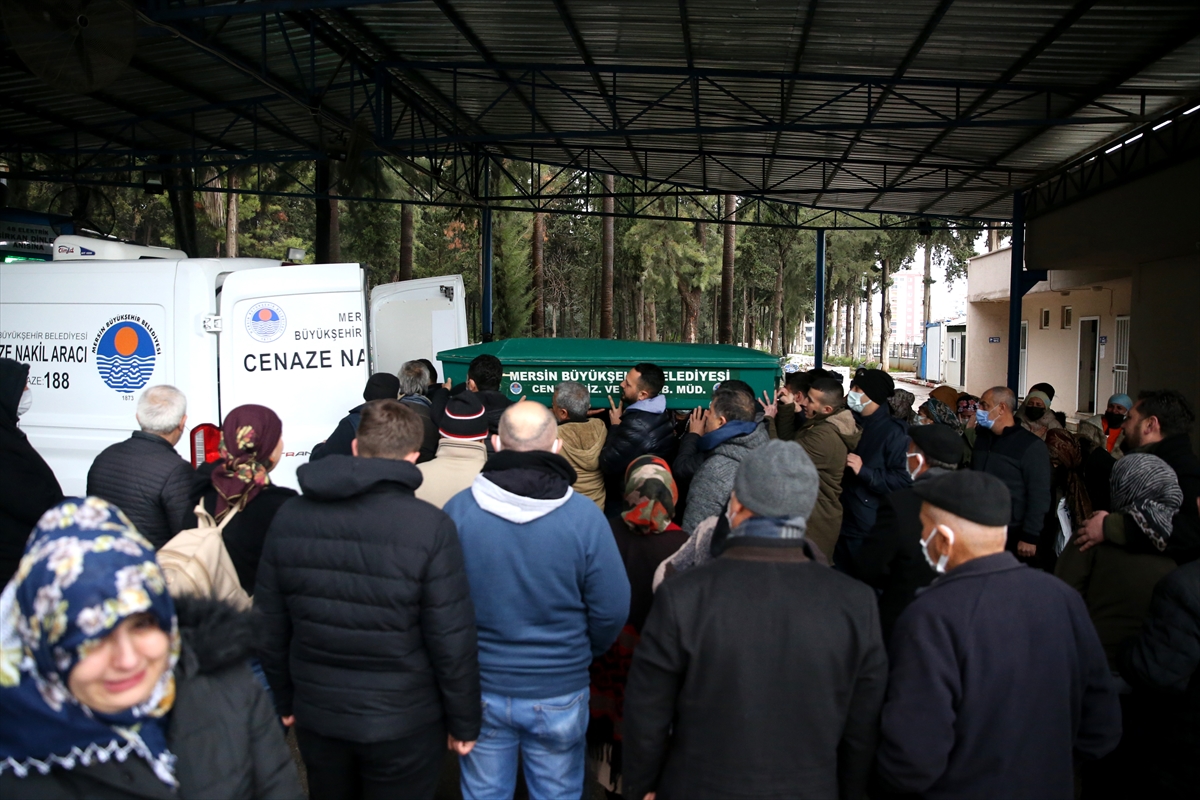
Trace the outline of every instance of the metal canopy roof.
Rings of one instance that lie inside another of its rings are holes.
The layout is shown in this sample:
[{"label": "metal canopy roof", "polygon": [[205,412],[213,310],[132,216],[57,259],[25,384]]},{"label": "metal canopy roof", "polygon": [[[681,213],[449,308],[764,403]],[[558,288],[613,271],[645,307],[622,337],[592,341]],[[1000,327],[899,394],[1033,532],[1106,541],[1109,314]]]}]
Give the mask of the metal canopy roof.
[{"label": "metal canopy roof", "polygon": [[[1200,6],[1193,0],[1139,2],[947,0],[806,0],[644,0],[606,3],[575,0],[415,0],[377,4],[339,0],[139,0],[139,46],[130,67],[111,85],[87,95],[51,89],[27,71],[7,39],[0,65],[0,149],[19,165],[25,152],[59,155],[56,179],[112,181],[112,172],[155,169],[163,157],[194,166],[391,156],[415,167],[411,198],[427,202],[475,202],[488,195],[480,164],[519,160],[631,177],[642,195],[682,191],[784,200],[822,208],[981,218],[1009,218],[1013,189],[1032,186],[1094,150],[1180,114],[1200,102]],[[1196,147],[1195,124],[1184,145]]]}]

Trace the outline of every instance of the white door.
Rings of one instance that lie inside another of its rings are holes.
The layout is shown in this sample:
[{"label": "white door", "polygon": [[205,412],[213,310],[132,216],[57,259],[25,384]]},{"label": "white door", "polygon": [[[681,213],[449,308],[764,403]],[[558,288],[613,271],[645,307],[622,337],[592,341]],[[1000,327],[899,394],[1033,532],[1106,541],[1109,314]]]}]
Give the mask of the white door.
[{"label": "white door", "polygon": [[1098,413],[1097,403],[1099,352],[1099,317],[1082,317],[1079,322],[1079,347],[1078,354],[1079,368],[1077,382],[1078,392],[1077,411],[1091,415]]},{"label": "white door", "polygon": [[942,336],[943,328],[940,324],[926,327],[925,362],[926,373],[923,377],[927,380],[941,382],[942,376]]},{"label": "white door", "polygon": [[1128,372],[1129,350],[1130,320],[1129,316],[1118,316],[1115,321],[1115,340],[1113,374],[1113,394],[1128,393]]},{"label": "white door", "polygon": [[460,274],[382,284],[370,291],[370,339],[373,372],[397,373],[405,361],[421,358],[429,359],[437,367],[439,380],[445,380],[444,368],[436,358],[438,352],[468,345],[464,283]]},{"label": "white door", "polygon": [[271,408],[283,421],[284,456],[272,475],[273,482],[296,489],[295,469],[306,462],[314,445],[325,440],[348,411],[361,403],[368,370],[363,271],[358,264],[320,264],[245,270],[231,273],[225,278],[221,300],[222,331],[219,342],[221,420],[236,406],[253,403]]}]

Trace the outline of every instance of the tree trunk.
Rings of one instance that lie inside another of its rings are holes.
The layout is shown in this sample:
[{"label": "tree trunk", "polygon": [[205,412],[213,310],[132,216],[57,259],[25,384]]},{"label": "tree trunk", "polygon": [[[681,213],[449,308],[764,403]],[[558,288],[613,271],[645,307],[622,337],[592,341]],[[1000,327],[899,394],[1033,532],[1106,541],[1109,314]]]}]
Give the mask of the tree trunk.
[{"label": "tree trunk", "polygon": [[866,281],[866,285],[865,296],[866,294],[864,317],[865,315],[865,338],[866,350],[864,360],[869,361],[873,360],[873,354],[872,350],[874,342],[874,319],[872,310],[873,304],[873,286],[874,282],[870,277]]},{"label": "tree trunk", "polygon": [[750,314],[748,282],[743,282],[742,308],[743,312],[742,319],[742,332],[741,339],[743,346],[752,347],[750,336],[751,323],[750,322]]},{"label": "tree trunk", "polygon": [[880,320],[881,324],[880,339],[880,369],[888,371],[890,364],[890,358],[888,350],[890,342],[890,331],[891,311],[889,299],[890,267],[890,258],[884,258],[881,263],[881,270],[880,285],[881,297]]},{"label": "tree trunk", "polygon": [[[227,196],[227,205],[225,219],[225,253],[227,257],[238,257],[238,243],[237,239],[238,229],[238,193],[230,191]],[[231,172],[228,176],[228,186],[232,190],[238,189],[238,178]]]},{"label": "tree trunk", "polygon": [[733,301],[735,270],[736,226],[736,195],[726,194],[724,198],[726,221],[723,226],[723,249],[722,276],[719,311],[719,329],[717,341],[728,344],[733,341]]},{"label": "tree trunk", "polygon": [[824,315],[823,320],[824,332],[824,356],[830,356],[834,354],[834,339],[833,335],[834,329],[833,325],[834,319],[834,299],[833,292],[827,288],[824,300]]},{"label": "tree trunk", "polygon": [[678,285],[681,304],[681,341],[689,343],[696,343],[698,339],[697,321],[700,313],[702,300],[702,291],[698,288],[688,288],[680,281]]},{"label": "tree trunk", "polygon": [[837,356],[845,356],[847,344],[845,339],[846,323],[846,319],[848,315],[848,310],[845,298],[839,296],[835,301],[834,324],[835,347],[833,348]]},{"label": "tree trunk", "polygon": [[655,342],[659,341],[656,312],[656,301],[651,299],[646,302],[646,315],[647,337],[648,341]]},{"label": "tree trunk", "polygon": [[782,355],[782,331],[784,262],[782,252],[780,258],[776,276],[772,308],[772,352],[778,355]]},{"label": "tree trunk", "polygon": [[545,214],[538,213],[534,215],[532,232],[531,251],[534,296],[533,301],[532,328],[534,337],[543,337],[545,333],[546,308],[544,286],[544,260]]},{"label": "tree trunk", "polygon": [[853,301],[853,327],[852,356],[856,359],[860,358],[862,338],[862,293],[861,284],[855,289]]},{"label": "tree trunk", "polygon": [[923,338],[925,325],[929,323],[931,319],[931,286],[933,282],[931,275],[931,254],[932,246],[927,239],[925,244],[924,263],[923,298],[923,322],[921,333]]},{"label": "tree trunk", "polygon": [[638,341],[646,341],[645,318],[645,308],[644,287],[642,281],[638,280],[635,284],[634,291],[633,309],[634,317],[634,338]]},{"label": "tree trunk", "polygon": [[988,232],[988,251],[992,252],[1000,248],[1000,229],[994,225],[989,225]]},{"label": "tree trunk", "polygon": [[854,310],[856,295],[853,291],[848,290],[846,297],[842,300],[845,304],[844,319],[845,334],[844,335],[844,351],[845,355],[853,357],[852,349],[853,345],[853,326],[855,317]]},{"label": "tree trunk", "polygon": [[401,205],[400,247],[398,280],[402,281],[411,280],[413,275],[414,220],[412,205],[405,203]]},{"label": "tree trunk", "polygon": [[746,347],[758,347],[758,332],[755,325],[756,321],[755,296],[757,292],[754,287],[750,287],[750,305],[746,307]]},{"label": "tree trunk", "polygon": [[[173,216],[176,248],[185,251],[189,257],[199,257],[196,229],[194,187],[191,168],[165,169],[163,175]],[[163,163],[170,163],[167,158]]]},{"label": "tree trunk", "polygon": [[615,201],[613,196],[614,186],[613,175],[604,175],[603,182],[605,192],[602,202],[603,217],[602,222],[602,246],[600,339],[613,339],[613,313],[614,243]]}]

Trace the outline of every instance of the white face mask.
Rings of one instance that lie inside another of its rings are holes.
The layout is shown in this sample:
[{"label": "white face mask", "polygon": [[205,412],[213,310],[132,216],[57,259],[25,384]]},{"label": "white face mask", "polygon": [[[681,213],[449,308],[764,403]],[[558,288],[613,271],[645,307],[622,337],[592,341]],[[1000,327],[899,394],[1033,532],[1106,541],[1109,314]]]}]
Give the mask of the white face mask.
[{"label": "white face mask", "polygon": [[23,417],[31,409],[32,403],[32,393],[30,387],[25,387],[21,399],[18,404],[17,413],[18,418]]},{"label": "white face mask", "polygon": [[946,571],[946,565],[948,562],[948,552],[941,555],[936,563],[931,558],[928,551],[928,544],[939,530],[947,539],[947,549],[953,545],[954,541],[954,534],[952,530],[943,525],[938,525],[930,534],[928,538],[921,540],[920,545],[924,558],[932,569],[939,574],[944,574]]},{"label": "white face mask", "polygon": [[846,398],[847,406],[853,411],[861,413],[865,406],[864,398],[865,394],[860,392],[852,391],[847,394]]},{"label": "white face mask", "polygon": [[915,469],[909,470],[910,479],[915,481],[925,465],[925,461],[922,453],[919,452],[915,453],[910,453],[906,456],[909,459],[917,458],[917,465]]}]

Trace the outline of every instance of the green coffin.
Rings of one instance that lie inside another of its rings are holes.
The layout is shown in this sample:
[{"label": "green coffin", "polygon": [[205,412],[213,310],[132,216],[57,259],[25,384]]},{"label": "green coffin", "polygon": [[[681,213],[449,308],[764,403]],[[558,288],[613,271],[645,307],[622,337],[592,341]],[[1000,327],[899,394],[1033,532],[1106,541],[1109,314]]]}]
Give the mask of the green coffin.
[{"label": "green coffin", "polygon": [[620,401],[620,383],[631,366],[641,362],[653,362],[665,370],[667,381],[663,392],[671,409],[685,409],[706,406],[714,386],[723,380],[738,379],[747,382],[760,398],[763,391],[773,392],[781,375],[780,358],[752,349],[729,345],[664,343],[587,339],[551,338],[523,338],[505,340],[442,351],[437,354],[446,374],[455,384],[465,382],[468,364],[480,354],[493,354],[502,362],[504,374],[500,390],[513,400],[523,397],[550,405],[554,388],[560,381],[573,380],[589,387],[593,408],[608,407],[610,398]]}]

